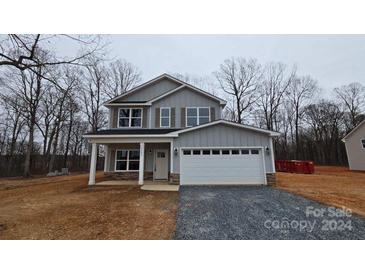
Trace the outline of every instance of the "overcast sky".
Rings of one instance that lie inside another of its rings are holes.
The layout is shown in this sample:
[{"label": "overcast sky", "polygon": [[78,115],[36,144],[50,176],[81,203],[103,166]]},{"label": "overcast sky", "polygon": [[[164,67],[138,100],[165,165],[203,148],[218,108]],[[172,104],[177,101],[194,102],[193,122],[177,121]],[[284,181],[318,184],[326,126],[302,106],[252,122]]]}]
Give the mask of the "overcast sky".
[{"label": "overcast sky", "polygon": [[109,47],[111,56],[124,58],[138,66],[143,73],[143,80],[147,80],[162,73],[187,73],[202,76],[211,75],[227,57],[238,56],[248,58],[255,58],[264,63],[271,61],[279,61],[291,66],[296,64],[300,74],[309,74],[319,81],[320,86],[328,92],[337,86],[357,81],[365,85],[365,35],[107,35],[107,39],[110,43]]}]

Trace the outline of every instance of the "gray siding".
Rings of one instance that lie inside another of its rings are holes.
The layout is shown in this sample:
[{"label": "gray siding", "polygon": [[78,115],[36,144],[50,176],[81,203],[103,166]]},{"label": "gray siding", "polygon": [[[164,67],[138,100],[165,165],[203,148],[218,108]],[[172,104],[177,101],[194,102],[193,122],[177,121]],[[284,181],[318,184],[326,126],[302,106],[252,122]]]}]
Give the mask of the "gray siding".
[{"label": "gray siding", "polygon": [[209,107],[214,108],[214,114],[215,120],[220,119],[221,115],[220,114],[220,106],[218,101],[209,98],[205,96],[193,91],[188,88],[183,89],[178,91],[152,104],[151,109],[152,107],[152,121],[155,121],[155,109],[163,107],[175,107],[175,126],[178,128],[185,126],[181,124],[181,108],[192,107]]},{"label": "gray siding", "polygon": [[[221,109],[218,101],[212,99],[193,91],[188,88],[185,88],[174,93],[160,100],[153,103],[151,107],[143,107],[143,127],[152,128],[157,128],[159,124],[159,108],[164,107],[169,107],[174,108],[172,118],[175,120],[171,124],[172,127],[181,128],[186,126],[181,120],[185,116],[181,117],[182,108],[191,107],[210,107],[211,116],[211,120],[216,120],[221,118]],[[118,124],[118,110],[120,106],[115,107],[110,107],[111,123],[111,128],[116,128]],[[140,108],[140,105],[135,107]],[[151,113],[153,115],[150,117]],[[156,117],[157,111],[158,113]]]},{"label": "gray siding", "polygon": [[168,79],[163,79],[159,81],[145,87],[124,97],[120,98],[121,99],[114,102],[116,102],[140,101],[147,101],[160,95],[161,95],[166,92],[174,89],[181,85],[175,82]]},{"label": "gray siding", "polygon": [[365,123],[362,124],[362,125],[347,138],[345,143],[348,159],[349,164],[349,168],[352,170],[365,170],[365,149],[362,148],[362,144],[360,140],[365,139]]},{"label": "gray siding", "polygon": [[[225,125],[214,125],[202,129],[184,133],[174,140],[174,148],[189,147],[226,147],[255,146],[270,147],[270,136],[250,130],[237,128]],[[265,165],[267,173],[273,172],[273,168],[272,164],[271,155],[265,152]],[[173,168],[175,173],[179,173],[180,167],[179,155],[180,151],[179,154],[174,156]]]}]

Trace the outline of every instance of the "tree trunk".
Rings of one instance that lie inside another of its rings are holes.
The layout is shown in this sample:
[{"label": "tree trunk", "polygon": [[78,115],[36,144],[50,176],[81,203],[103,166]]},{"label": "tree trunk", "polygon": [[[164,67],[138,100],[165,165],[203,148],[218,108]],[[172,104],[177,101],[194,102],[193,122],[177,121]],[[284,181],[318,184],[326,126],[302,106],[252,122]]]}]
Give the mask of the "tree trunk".
[{"label": "tree trunk", "polygon": [[52,153],[50,158],[49,167],[49,172],[52,172],[53,168],[54,170],[54,165],[56,153],[57,152],[58,140],[60,128],[58,127],[56,131],[55,137],[54,139]]},{"label": "tree trunk", "polygon": [[67,165],[67,160],[69,148],[71,136],[73,121],[73,117],[72,113],[71,113],[69,125],[67,137],[66,142],[66,146],[64,156],[64,161],[63,165],[66,169]]},{"label": "tree trunk", "polygon": [[31,159],[32,149],[33,151],[34,135],[35,117],[36,116],[32,115],[29,128],[29,137],[28,141],[26,154],[24,166],[24,171],[23,175],[25,178],[30,177],[31,173],[30,169]]}]

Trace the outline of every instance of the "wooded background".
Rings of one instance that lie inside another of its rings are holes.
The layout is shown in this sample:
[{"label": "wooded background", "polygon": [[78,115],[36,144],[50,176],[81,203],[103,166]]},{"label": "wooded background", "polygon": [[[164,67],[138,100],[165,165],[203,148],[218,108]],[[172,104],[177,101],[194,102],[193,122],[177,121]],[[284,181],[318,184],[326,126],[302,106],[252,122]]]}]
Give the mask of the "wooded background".
[{"label": "wooded background", "polygon": [[[107,126],[107,115],[106,108],[102,107],[103,102],[131,89],[142,82],[142,71],[125,59],[111,59],[108,55],[108,45],[101,36],[78,36],[62,35],[62,39],[68,39],[74,43],[77,53],[70,57],[60,57],[58,52],[51,45],[56,44],[60,35],[0,35],[0,176],[29,176],[33,174],[43,174],[66,167],[73,171],[88,171],[88,162],[89,146],[82,136],[86,132],[98,130]],[[228,102],[223,114],[225,119],[277,131],[282,134],[274,143],[277,159],[313,160],[316,164],[337,165],[347,165],[345,148],[341,139],[364,118],[365,88],[361,83],[345,83],[325,95],[317,80],[308,75],[299,75],[296,68],[282,63],[273,62],[261,65],[257,60],[232,57],[226,60],[210,75],[199,75],[171,73],[176,77],[223,98]],[[102,168],[103,163],[101,157],[97,167]],[[103,157],[102,147],[98,153]]]}]

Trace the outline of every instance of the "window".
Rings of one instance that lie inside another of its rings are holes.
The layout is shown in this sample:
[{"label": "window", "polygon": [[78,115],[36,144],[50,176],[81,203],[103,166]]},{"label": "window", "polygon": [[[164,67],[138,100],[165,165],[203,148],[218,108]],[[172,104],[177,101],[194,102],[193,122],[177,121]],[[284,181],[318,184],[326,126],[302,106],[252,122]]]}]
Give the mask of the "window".
[{"label": "window", "polygon": [[200,155],[200,153],[201,155],[200,150],[193,150],[193,155]]},{"label": "window", "polygon": [[183,155],[191,155],[191,150],[183,150]]},{"label": "window", "polygon": [[245,150],[241,150],[241,154],[249,154],[249,150],[247,149],[243,149]]},{"label": "window", "polygon": [[139,169],[139,160],[140,154],[139,150],[117,150],[116,152],[116,156],[115,171],[138,171]]},{"label": "window", "polygon": [[160,108],[160,127],[170,127],[170,108]]},{"label": "window", "polygon": [[189,128],[190,127],[198,125],[197,119],[198,120],[197,112],[197,108],[187,108],[186,111],[186,124]]},{"label": "window", "polygon": [[238,149],[236,150],[232,150],[231,153],[232,155],[236,155],[239,154],[239,150]]},{"label": "window", "polygon": [[259,150],[255,149],[252,149],[251,152],[251,154],[259,154]]},{"label": "window", "polygon": [[204,155],[210,155],[210,150],[203,150],[202,153]]},{"label": "window", "polygon": [[157,158],[165,158],[166,157],[165,152],[157,152]]},{"label": "window", "polygon": [[141,127],[142,125],[142,109],[140,108],[120,108],[119,111],[119,127]]},{"label": "window", "polygon": [[361,143],[362,141],[362,148],[365,149],[365,139],[362,139]]},{"label": "window", "polygon": [[229,151],[230,150],[222,150],[222,155],[226,155],[230,154]]},{"label": "window", "polygon": [[198,111],[199,109],[198,113],[199,113],[198,117],[199,125],[207,123],[210,121],[210,109],[208,108],[199,108]]},{"label": "window", "polygon": [[220,155],[220,150],[212,150],[212,154],[215,155]]},{"label": "window", "polygon": [[186,123],[187,127],[190,127],[199,125],[204,124],[210,122],[210,108],[208,107],[190,107],[186,108]]}]

